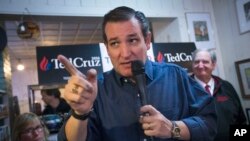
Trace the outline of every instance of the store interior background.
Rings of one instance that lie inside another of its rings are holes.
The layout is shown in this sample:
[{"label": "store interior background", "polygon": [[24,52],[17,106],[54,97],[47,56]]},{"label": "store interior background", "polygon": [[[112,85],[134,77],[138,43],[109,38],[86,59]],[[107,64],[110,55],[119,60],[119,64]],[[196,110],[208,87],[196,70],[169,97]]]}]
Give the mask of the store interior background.
[{"label": "store interior background", "polygon": [[[5,51],[10,57],[10,62],[11,69],[9,73],[11,78],[11,96],[18,96],[21,113],[29,111],[28,94],[28,85],[39,85],[38,82],[35,46],[47,46],[58,45],[81,44],[98,43],[102,42],[101,31],[101,23],[104,13],[118,6],[129,6],[145,13],[146,16],[150,18],[155,43],[167,42],[190,42],[190,37],[185,13],[189,12],[200,13],[209,13],[213,30],[212,34],[215,40],[215,50],[218,60],[218,65],[216,74],[232,83],[238,93],[244,108],[250,108],[250,104],[249,100],[242,98],[234,62],[245,59],[250,58],[250,46],[249,42],[250,38],[250,32],[241,34],[239,30],[239,25],[235,3],[235,0],[133,0],[129,1],[125,0],[38,0],[0,0],[0,24],[5,26],[8,38],[8,44]],[[24,40],[17,37],[16,32],[17,25],[21,21],[22,16],[26,19],[32,19],[36,21],[40,27],[41,33],[40,37],[36,40]],[[16,67],[19,58],[26,67],[24,71],[18,71]]]}]

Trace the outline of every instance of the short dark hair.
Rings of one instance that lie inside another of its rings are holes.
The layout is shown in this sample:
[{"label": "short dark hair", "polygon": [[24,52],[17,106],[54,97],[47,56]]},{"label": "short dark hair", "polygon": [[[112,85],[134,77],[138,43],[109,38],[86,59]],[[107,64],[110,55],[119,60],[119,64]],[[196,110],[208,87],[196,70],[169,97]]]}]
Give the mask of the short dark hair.
[{"label": "short dark hair", "polygon": [[112,22],[127,21],[133,18],[134,16],[137,19],[141,27],[141,30],[144,37],[146,37],[149,32],[150,32],[149,27],[149,23],[147,19],[143,13],[139,11],[135,11],[134,9],[124,6],[120,6],[122,7],[118,7],[110,11],[106,14],[105,13],[102,25],[103,38],[104,42],[107,42],[107,37],[105,31],[105,27],[108,22]]},{"label": "short dark hair", "polygon": [[45,93],[50,96],[53,96],[57,98],[60,98],[61,94],[59,90],[60,89],[44,89],[40,91],[42,92],[40,93]]}]

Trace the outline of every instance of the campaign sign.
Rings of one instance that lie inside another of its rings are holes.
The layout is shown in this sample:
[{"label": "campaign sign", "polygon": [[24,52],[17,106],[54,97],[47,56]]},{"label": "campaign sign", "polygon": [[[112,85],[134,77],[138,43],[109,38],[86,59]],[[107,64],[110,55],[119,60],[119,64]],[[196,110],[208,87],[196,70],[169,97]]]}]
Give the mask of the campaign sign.
[{"label": "campaign sign", "polygon": [[[43,47],[41,46],[36,48],[37,60],[38,77],[39,85],[50,84],[65,84],[67,80],[71,77],[62,64],[56,59],[59,54],[66,56],[73,65],[84,74],[91,68],[97,69],[98,74],[111,70],[113,67],[110,59],[107,52],[106,47],[102,42],[98,44],[71,45],[55,46]],[[151,43],[150,48],[147,52],[147,56],[149,60],[153,61],[162,62],[173,63],[179,65],[190,72],[192,67],[192,58],[191,54],[196,48],[194,43]]]},{"label": "campaign sign", "polygon": [[102,73],[103,71],[102,66],[101,55],[100,51],[99,44],[87,44],[83,45],[71,45],[57,46],[41,47],[37,47],[36,50],[37,58],[37,62],[38,76],[39,84],[45,84],[62,83],[62,84],[66,83],[70,76],[70,75],[66,70],[63,64],[58,61],[57,57],[60,53],[61,54],[68,58],[71,63],[80,71],[85,74],[90,68],[93,68],[97,70],[98,74]]},{"label": "campaign sign", "polygon": [[188,72],[192,72],[192,52],[195,51],[196,47],[194,43],[188,42],[190,43],[153,43],[153,50],[156,62],[162,62],[173,63],[178,65],[182,67],[188,71]]}]

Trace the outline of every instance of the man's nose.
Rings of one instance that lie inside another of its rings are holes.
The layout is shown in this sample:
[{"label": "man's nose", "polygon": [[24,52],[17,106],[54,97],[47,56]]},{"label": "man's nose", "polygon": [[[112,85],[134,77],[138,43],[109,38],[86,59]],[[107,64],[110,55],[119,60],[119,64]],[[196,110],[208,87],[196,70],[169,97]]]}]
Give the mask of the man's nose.
[{"label": "man's nose", "polygon": [[197,63],[197,67],[199,68],[203,68],[204,66],[204,65],[201,61]]},{"label": "man's nose", "polygon": [[131,52],[130,48],[125,44],[121,44],[121,56],[126,58],[126,57],[130,56]]}]

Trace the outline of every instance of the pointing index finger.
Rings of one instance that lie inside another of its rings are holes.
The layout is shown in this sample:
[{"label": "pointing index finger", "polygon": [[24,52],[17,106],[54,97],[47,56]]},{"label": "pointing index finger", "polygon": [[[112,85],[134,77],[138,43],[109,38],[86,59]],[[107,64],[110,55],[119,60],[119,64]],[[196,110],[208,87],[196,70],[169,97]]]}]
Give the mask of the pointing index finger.
[{"label": "pointing index finger", "polygon": [[74,64],[71,64],[69,60],[64,56],[62,55],[58,55],[57,58],[65,67],[65,68],[70,74],[72,77],[74,75],[83,76],[83,75],[79,70],[75,68],[76,67],[72,65]]}]

